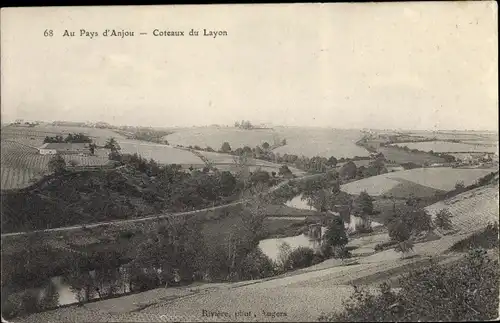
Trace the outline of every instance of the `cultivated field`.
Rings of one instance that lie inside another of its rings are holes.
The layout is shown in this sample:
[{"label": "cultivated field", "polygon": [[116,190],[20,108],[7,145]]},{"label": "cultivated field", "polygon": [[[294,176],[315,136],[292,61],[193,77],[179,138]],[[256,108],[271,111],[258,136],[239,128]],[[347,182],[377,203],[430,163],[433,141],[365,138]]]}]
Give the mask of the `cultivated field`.
[{"label": "cultivated field", "polygon": [[458,143],[442,141],[433,141],[431,142],[410,142],[400,143],[394,144],[400,147],[406,146],[411,149],[416,149],[422,151],[430,151],[447,153],[448,152],[491,152],[493,153],[498,151],[498,145],[492,142],[488,144],[484,144],[484,141],[479,142],[475,143],[472,141],[467,141],[467,143]]},{"label": "cultivated field", "polygon": [[408,133],[409,135],[425,137],[426,138],[435,138],[438,140],[449,140],[470,141],[481,140],[494,141],[498,141],[498,133],[487,131],[440,131],[436,132],[428,131],[413,131]]},{"label": "cultivated field", "polygon": [[[453,190],[457,182],[463,182],[466,186],[472,184],[478,179],[492,172],[497,171],[497,169],[464,169],[443,167],[437,168],[418,168],[410,170],[388,173],[352,182],[341,186],[342,190],[350,194],[356,195],[364,191],[373,196],[388,195],[391,193],[397,193],[398,191],[410,193],[415,192],[422,192],[422,186],[439,191],[448,191]],[[432,194],[432,190],[428,190],[428,194]]]},{"label": "cultivated field", "polygon": [[243,130],[238,128],[208,127],[195,127],[197,128],[192,128],[176,130],[176,132],[164,137],[171,145],[194,146],[196,145],[202,148],[210,147],[216,150],[220,149],[224,142],[228,142],[231,146],[233,150],[247,146],[253,147],[260,146],[265,142],[267,142],[271,145],[273,144],[275,139],[279,140],[280,133],[270,129]]},{"label": "cultivated field", "polygon": [[51,136],[60,135],[65,136],[70,133],[82,133],[92,138],[97,145],[104,145],[106,141],[111,137],[115,137],[117,139],[124,139],[124,137],[109,129],[92,128],[80,127],[60,126],[42,125],[44,126],[28,127],[14,127],[10,126],[1,128],[1,138],[4,139],[14,140],[21,143],[37,148],[43,144],[43,139],[47,136]]},{"label": "cultivated field", "polygon": [[452,215],[451,220],[454,228],[466,232],[470,232],[476,229],[480,229],[490,223],[499,221],[498,190],[498,183],[495,185],[491,185],[468,191],[446,200],[438,202],[427,207],[426,210],[434,217],[441,209],[448,209]]},{"label": "cultivated field", "polygon": [[117,139],[118,142],[121,148],[122,153],[132,154],[136,153],[147,159],[153,159],[161,164],[203,164],[202,160],[189,151],[176,148],[170,146],[134,140]]},{"label": "cultivated field", "polygon": [[287,129],[283,135],[287,140],[287,145],[274,149],[274,153],[303,155],[310,157],[319,156],[328,158],[334,156],[337,158],[347,158],[357,156],[368,156],[369,152],[362,147],[356,145],[356,143],[362,136],[362,132],[355,130],[321,129],[296,128]]},{"label": "cultivated field", "polygon": [[[30,185],[32,181],[49,172],[48,165],[51,156],[47,155],[40,155],[36,149],[19,143],[7,140],[1,140],[1,189],[10,189],[26,187]],[[107,156],[89,156],[65,155],[64,157],[67,163],[70,161],[76,161],[79,166],[89,166],[104,165],[109,161]]]},{"label": "cultivated field", "polygon": [[199,145],[201,148],[210,147],[216,150],[220,149],[223,143],[227,141],[231,146],[233,150],[247,146],[253,147],[260,146],[267,141],[271,146],[276,142],[281,142],[282,139],[286,139],[287,145],[278,148],[274,150],[275,153],[286,154],[304,155],[309,157],[320,156],[327,157],[334,156],[338,158],[344,157],[367,156],[370,154],[365,149],[356,145],[356,141],[362,137],[362,132],[355,130],[347,130],[291,127],[276,127],[271,129],[242,130],[237,128],[209,127],[195,128],[185,130],[178,130],[174,133],[165,137],[172,145],[192,146]]},{"label": "cultivated field", "polygon": [[[210,152],[200,151],[198,153],[202,155],[215,165],[214,166],[220,170],[225,171],[229,171],[234,172],[238,170],[235,160],[236,156],[234,156],[227,154]],[[250,171],[254,171],[260,169],[269,172],[275,171],[274,172],[278,173],[281,165],[267,161],[257,159],[249,158],[247,162]],[[288,166],[294,175],[301,176],[307,173],[294,167]]]}]

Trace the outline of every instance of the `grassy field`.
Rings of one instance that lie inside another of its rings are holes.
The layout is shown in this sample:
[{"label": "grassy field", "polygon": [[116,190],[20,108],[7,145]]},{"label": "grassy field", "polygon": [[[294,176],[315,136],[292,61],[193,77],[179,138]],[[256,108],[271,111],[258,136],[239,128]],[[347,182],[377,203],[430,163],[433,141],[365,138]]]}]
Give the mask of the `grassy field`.
[{"label": "grassy field", "polygon": [[[228,154],[219,153],[211,152],[199,151],[203,156],[213,163],[215,167],[222,171],[228,171],[235,172],[238,168],[234,161],[236,157]],[[252,172],[258,169],[266,171],[270,173],[274,171],[274,172],[278,173],[281,165],[267,161],[256,159],[251,158],[247,161],[249,168]],[[306,172],[293,167],[289,166],[289,168],[294,175],[300,176],[304,175]]]},{"label": "grassy field", "polygon": [[400,164],[405,163],[410,163],[422,164],[427,163],[431,164],[436,163],[442,163],[446,161],[442,158],[438,157],[425,152],[408,152],[398,148],[389,146],[387,147],[378,147],[376,151],[383,153],[383,154],[387,160],[393,161]]},{"label": "grassy field", "polygon": [[368,152],[363,148],[356,145],[356,141],[360,139],[362,135],[360,131],[354,130],[323,129],[319,128],[279,127],[271,129],[243,130],[235,128],[202,127],[204,128],[196,128],[180,130],[164,138],[174,145],[191,146],[197,145],[202,148],[209,147],[218,150],[224,142],[228,141],[233,150],[242,147],[246,145],[251,147],[260,146],[267,141],[271,146],[276,142],[281,142],[282,139],[286,139],[287,145],[274,149],[274,153],[304,155],[309,157],[318,156],[322,156],[327,157],[334,156],[338,158],[343,157],[367,156]]},{"label": "grassy field", "polygon": [[117,139],[118,142],[121,148],[122,153],[132,154],[136,153],[147,159],[153,159],[159,163],[164,164],[198,164],[203,163],[200,158],[199,158],[192,153],[188,151],[172,147],[172,146],[151,143],[134,140],[128,140]]},{"label": "grassy field", "polygon": [[[1,140],[1,189],[10,189],[26,187],[34,180],[49,172],[48,165],[51,156],[47,155],[40,155],[36,149],[19,143],[8,140]],[[76,161],[79,166],[91,166],[104,165],[109,161],[107,156],[91,156],[63,155],[64,158],[67,163],[71,161]]]},{"label": "grassy field", "polygon": [[458,143],[442,141],[434,141],[430,142],[409,142],[394,144],[400,147],[406,146],[411,149],[416,149],[422,151],[430,151],[447,153],[448,152],[498,152],[498,145],[492,142],[488,144],[484,144],[484,141],[473,143],[473,141],[469,141],[466,143]]},{"label": "grassy field", "polygon": [[498,183],[495,185],[491,185],[471,190],[458,195],[450,199],[438,202],[425,208],[432,215],[436,215],[441,209],[448,209],[452,215],[451,220],[454,228],[465,232],[469,232],[484,227],[491,222],[498,222],[499,218],[498,195]]},{"label": "grassy field", "polygon": [[[398,185],[404,186],[404,191],[409,193],[421,191],[421,186],[440,191],[448,191],[453,190],[457,182],[463,182],[466,186],[472,184],[478,179],[492,172],[496,171],[496,169],[464,169],[443,167],[437,168],[419,168],[410,170],[388,173],[352,182],[341,186],[341,189],[347,193],[356,195],[364,191],[373,196],[378,196],[398,191]],[[433,191],[429,190],[428,193],[433,195]]]}]

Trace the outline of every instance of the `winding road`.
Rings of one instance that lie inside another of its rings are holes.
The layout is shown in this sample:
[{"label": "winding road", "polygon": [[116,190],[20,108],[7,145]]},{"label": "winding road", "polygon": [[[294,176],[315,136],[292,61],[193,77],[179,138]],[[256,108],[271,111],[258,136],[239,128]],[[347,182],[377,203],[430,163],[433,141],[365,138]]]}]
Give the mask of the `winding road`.
[{"label": "winding road", "polygon": [[[71,226],[54,228],[50,229],[37,230],[26,232],[17,232],[1,234],[1,239],[16,236],[21,236],[36,233],[59,232],[63,231],[80,230],[83,228],[87,228],[87,229],[105,226],[148,221],[167,218],[192,215],[197,213],[213,211],[226,208],[243,204],[252,200],[254,198],[250,198],[235,202],[214,207],[211,207],[197,210],[175,213],[169,213],[133,219],[110,221],[87,224],[82,224]],[[285,180],[267,191],[266,193],[269,194],[273,192],[289,182],[291,180]],[[318,177],[324,174],[314,174],[296,178],[294,180],[302,180],[315,177]]]}]

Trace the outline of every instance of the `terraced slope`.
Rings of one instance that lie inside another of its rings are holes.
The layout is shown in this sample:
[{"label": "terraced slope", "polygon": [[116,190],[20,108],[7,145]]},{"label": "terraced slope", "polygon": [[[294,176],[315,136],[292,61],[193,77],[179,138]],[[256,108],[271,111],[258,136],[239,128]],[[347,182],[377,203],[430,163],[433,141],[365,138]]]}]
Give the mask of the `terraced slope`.
[{"label": "terraced slope", "polygon": [[464,232],[471,232],[477,229],[484,227],[489,223],[499,221],[499,209],[498,190],[499,188],[498,183],[492,185],[481,187],[458,195],[450,199],[438,202],[427,207],[426,210],[434,217],[441,209],[448,209],[452,215],[452,221],[454,228]]},{"label": "terraced slope", "polygon": [[[1,140],[1,189],[10,189],[26,187],[35,179],[48,172],[48,164],[51,156],[47,155],[40,155],[37,149],[12,141],[5,140]],[[68,162],[74,160],[81,166],[93,166],[104,165],[109,161],[107,156],[91,156],[63,155],[64,159]]]}]

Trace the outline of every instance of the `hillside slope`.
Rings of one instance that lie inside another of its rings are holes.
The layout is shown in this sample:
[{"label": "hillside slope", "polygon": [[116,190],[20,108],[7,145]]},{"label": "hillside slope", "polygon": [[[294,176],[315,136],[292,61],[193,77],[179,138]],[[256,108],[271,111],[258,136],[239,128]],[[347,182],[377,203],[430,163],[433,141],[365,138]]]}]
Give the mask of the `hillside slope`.
[{"label": "hillside slope", "polygon": [[[462,182],[466,186],[473,184],[480,178],[490,173],[498,171],[497,169],[466,169],[446,167],[438,167],[436,168],[420,168],[383,174],[352,182],[341,186],[342,190],[350,194],[357,195],[364,191],[373,196],[379,196],[388,193],[402,183],[404,183],[404,187],[406,191],[411,192],[412,190],[408,185],[413,183],[417,186],[424,186],[439,191],[449,191],[453,189],[458,182]],[[419,188],[415,187],[415,190],[420,190]]]},{"label": "hillside slope", "polygon": [[488,223],[499,222],[499,197],[498,193],[499,187],[498,183],[492,184],[474,189],[460,194],[448,199],[435,203],[425,208],[434,217],[441,209],[447,209],[452,215],[451,220],[454,228],[463,232],[470,232],[485,227]]}]

